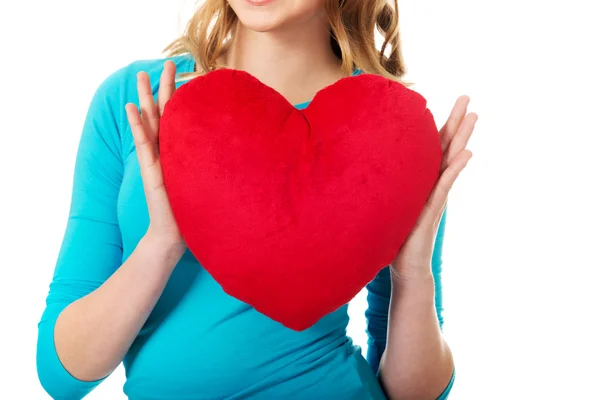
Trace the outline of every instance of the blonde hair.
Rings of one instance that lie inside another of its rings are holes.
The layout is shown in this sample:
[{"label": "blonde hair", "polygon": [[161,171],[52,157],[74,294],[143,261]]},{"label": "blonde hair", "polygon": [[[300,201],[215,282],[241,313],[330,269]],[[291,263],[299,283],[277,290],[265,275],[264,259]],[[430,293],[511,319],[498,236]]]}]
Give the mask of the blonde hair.
[{"label": "blonde hair", "polygon": [[[331,27],[331,40],[332,50],[341,60],[341,68],[346,75],[350,75],[356,67],[367,73],[377,74],[402,83],[407,86],[412,84],[401,80],[406,72],[401,50],[398,9],[398,0],[326,0],[325,8]],[[196,63],[197,71],[180,74],[180,80],[190,79],[218,68],[217,61],[227,49],[235,32],[238,19],[226,0],[207,0],[198,9],[186,25],[183,35],[172,42],[163,51],[168,58],[187,53],[191,54]],[[377,48],[375,38],[375,29],[383,36],[382,48]]]}]

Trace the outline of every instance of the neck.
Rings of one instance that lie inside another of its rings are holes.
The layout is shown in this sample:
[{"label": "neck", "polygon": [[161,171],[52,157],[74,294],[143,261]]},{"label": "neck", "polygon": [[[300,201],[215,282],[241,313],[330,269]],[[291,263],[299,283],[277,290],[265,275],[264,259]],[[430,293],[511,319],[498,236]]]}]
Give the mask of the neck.
[{"label": "neck", "polygon": [[238,26],[230,47],[225,56],[223,62],[226,67],[245,71],[254,76],[266,85],[271,87],[279,92],[293,104],[302,103],[311,99],[320,89],[333,83],[344,76],[340,68],[340,61],[332,51],[330,43],[330,34],[328,26],[316,19],[296,28],[292,26],[277,31],[261,32],[252,31],[238,22]]}]

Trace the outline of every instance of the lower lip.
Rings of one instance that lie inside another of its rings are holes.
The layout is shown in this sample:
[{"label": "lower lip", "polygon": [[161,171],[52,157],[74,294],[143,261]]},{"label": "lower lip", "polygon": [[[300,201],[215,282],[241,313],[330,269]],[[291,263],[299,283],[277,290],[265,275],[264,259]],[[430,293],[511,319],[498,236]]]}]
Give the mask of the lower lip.
[{"label": "lower lip", "polygon": [[262,6],[272,2],[273,0],[245,0],[252,5],[257,6]]}]

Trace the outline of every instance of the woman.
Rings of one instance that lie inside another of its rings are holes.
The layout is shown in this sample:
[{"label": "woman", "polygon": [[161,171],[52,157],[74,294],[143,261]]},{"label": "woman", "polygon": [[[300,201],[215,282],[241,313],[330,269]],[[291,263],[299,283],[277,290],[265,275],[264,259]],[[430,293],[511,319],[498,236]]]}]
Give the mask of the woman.
[{"label": "woman", "polygon": [[[358,399],[445,399],[455,377],[452,355],[441,334],[440,256],[448,191],[472,154],[465,149],[477,115],[465,115],[468,97],[461,97],[440,134],[445,156],[440,177],[417,224],[392,265],[382,271],[368,286],[368,363],[346,335],[347,306],[327,315],[311,328],[301,332],[291,331],[224,293],[187,249],[173,217],[162,181],[157,142],[159,119],[165,104],[176,89],[176,70],[189,78],[218,67],[246,70],[302,109],[317,91],[348,75],[365,72],[400,80],[404,72],[397,29],[398,11],[383,0],[208,0],[189,23],[184,36],[170,45],[168,59],[136,61],[110,75],[99,87],[90,104],[77,155],[70,215],[38,335],[37,363],[40,382],[51,396],[58,399],[81,399],[123,361],[128,375],[123,391],[132,399]],[[392,53],[381,57],[374,45],[374,26],[381,28]]]}]

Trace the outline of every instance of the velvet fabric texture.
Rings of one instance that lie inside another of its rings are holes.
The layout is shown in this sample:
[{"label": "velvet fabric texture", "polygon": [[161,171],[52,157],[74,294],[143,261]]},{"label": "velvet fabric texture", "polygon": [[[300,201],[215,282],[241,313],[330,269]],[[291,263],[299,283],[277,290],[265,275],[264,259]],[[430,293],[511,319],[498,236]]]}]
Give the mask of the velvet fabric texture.
[{"label": "velvet fabric texture", "polygon": [[416,222],[439,175],[442,153],[436,125],[422,95],[398,83],[376,75],[365,74],[344,78],[318,92],[306,109],[298,110],[280,94],[246,72],[227,69],[220,69],[191,80],[180,87],[166,105],[160,124],[160,154],[166,189],[176,221],[191,252],[228,294],[253,306],[256,310],[294,330],[305,330],[326,314],[349,302],[378,272],[392,262]]}]

